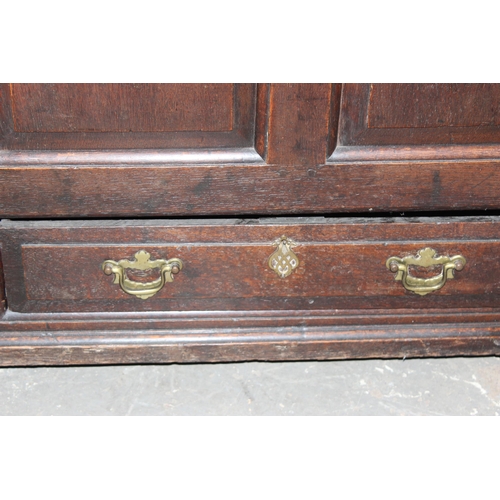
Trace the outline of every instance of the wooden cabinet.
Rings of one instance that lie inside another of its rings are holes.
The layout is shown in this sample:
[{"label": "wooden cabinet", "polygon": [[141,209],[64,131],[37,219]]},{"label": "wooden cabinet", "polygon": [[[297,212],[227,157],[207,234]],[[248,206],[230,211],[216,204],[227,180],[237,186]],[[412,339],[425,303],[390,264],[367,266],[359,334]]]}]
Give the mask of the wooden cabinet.
[{"label": "wooden cabinet", "polygon": [[308,359],[493,354],[500,352],[499,314],[500,282],[499,241],[500,84],[4,84],[0,94],[0,300],[0,365]]}]

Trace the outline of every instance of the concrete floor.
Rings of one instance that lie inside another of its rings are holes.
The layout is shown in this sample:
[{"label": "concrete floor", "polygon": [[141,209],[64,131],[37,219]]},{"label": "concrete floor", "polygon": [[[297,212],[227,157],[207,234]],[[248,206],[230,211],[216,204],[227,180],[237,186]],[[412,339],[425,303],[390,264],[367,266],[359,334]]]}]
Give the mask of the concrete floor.
[{"label": "concrete floor", "polygon": [[392,360],[368,360],[270,363],[258,362],[215,364],[26,368],[0,368],[0,415],[500,415],[500,357],[477,358],[456,358]]}]

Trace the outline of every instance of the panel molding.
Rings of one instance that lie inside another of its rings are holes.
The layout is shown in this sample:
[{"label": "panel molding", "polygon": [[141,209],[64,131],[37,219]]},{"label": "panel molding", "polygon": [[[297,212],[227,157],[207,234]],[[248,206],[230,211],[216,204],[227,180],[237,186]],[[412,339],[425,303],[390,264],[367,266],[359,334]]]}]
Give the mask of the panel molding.
[{"label": "panel molding", "polygon": [[446,125],[434,127],[375,127],[369,123],[369,110],[372,84],[344,84],[342,90],[342,100],[340,108],[339,131],[337,143],[328,160],[330,162],[357,161],[372,161],[439,160],[488,160],[500,158],[500,126],[450,126]]},{"label": "panel molding", "polygon": [[[461,322],[439,323],[427,317],[429,324],[385,324],[384,319],[372,315],[365,318],[366,323],[340,326],[304,326],[310,315],[292,317],[300,326],[286,326],[290,318],[268,316],[261,326],[244,326],[249,321],[226,314],[225,321],[219,322],[217,318],[207,324],[205,318],[190,318],[183,328],[177,328],[160,317],[131,315],[118,321],[110,316],[97,319],[92,323],[91,318],[65,319],[52,315],[14,315],[8,312],[0,323],[0,366],[18,366],[132,363],[215,362],[227,361],[369,358],[404,358],[428,356],[475,355],[500,355],[500,329],[496,318],[460,313]],[[134,331],[137,319],[142,328]],[[475,317],[476,322],[466,322]]]},{"label": "panel molding", "polygon": [[151,150],[147,149],[131,150],[118,149],[103,151],[0,151],[0,167],[29,167],[29,168],[72,165],[85,167],[94,165],[104,166],[145,165],[213,164],[224,163],[262,163],[262,158],[253,147],[240,147],[242,148],[181,150],[177,149],[167,150]]},{"label": "panel molding", "polygon": [[[232,103],[230,118],[231,122],[216,130],[213,125],[207,124],[208,130],[203,130],[203,121],[200,125],[200,130],[190,130],[182,127],[178,130],[167,131],[141,130],[135,132],[122,130],[112,131],[94,131],[88,130],[72,131],[70,124],[67,131],[41,132],[16,132],[14,125],[13,106],[11,88],[10,84],[1,84],[0,89],[0,148],[4,152],[24,152],[24,163],[29,163],[31,157],[36,164],[41,159],[50,163],[50,155],[42,158],[40,151],[82,152],[97,151],[110,154],[110,160],[105,163],[113,163],[111,151],[130,150],[149,150],[152,157],[160,149],[164,157],[170,150],[176,152],[194,150],[197,158],[205,152],[206,161],[210,162],[214,159],[213,151],[233,149],[235,160],[231,160],[231,155],[223,155],[222,161],[237,161],[242,155],[238,150],[244,149],[243,156],[245,162],[249,148],[255,149],[255,112],[257,84],[234,84],[231,99]],[[182,110],[177,111],[176,121],[180,127],[183,123]],[[110,123],[103,123],[102,128],[110,127],[114,117],[104,116]],[[21,156],[8,156],[10,162]],[[35,119],[28,116],[29,120],[27,126]],[[83,125],[88,118],[82,117]],[[167,159],[167,164],[176,161]],[[194,120],[190,117],[188,124]],[[254,157],[259,153],[252,153]],[[86,157],[81,157],[84,162]]]}]

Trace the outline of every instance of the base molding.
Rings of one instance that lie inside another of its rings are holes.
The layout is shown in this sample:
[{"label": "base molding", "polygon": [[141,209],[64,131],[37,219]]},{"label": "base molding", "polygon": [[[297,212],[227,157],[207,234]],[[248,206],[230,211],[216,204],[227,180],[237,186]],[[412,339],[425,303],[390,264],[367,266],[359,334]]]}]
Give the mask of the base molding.
[{"label": "base molding", "polygon": [[313,327],[254,328],[178,329],[106,330],[104,323],[101,330],[24,330],[0,331],[0,366],[11,366],[138,364],[257,361],[328,360],[375,358],[403,358],[419,357],[500,355],[500,323],[474,323],[419,325],[389,325]]}]

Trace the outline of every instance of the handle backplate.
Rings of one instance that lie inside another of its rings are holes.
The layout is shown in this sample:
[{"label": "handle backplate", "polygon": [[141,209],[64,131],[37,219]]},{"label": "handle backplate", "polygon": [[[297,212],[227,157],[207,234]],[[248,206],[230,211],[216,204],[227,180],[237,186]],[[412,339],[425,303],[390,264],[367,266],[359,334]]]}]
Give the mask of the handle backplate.
[{"label": "handle backplate", "polygon": [[[123,291],[138,298],[145,300],[151,297],[161,290],[166,282],[173,282],[173,275],[178,273],[182,269],[183,263],[179,258],[150,260],[150,254],[144,250],[140,250],[134,256],[136,260],[132,260],[123,259],[118,261],[106,260],[101,266],[104,273],[108,275],[114,274],[114,284],[119,284]],[[160,277],[152,281],[144,283],[132,280],[127,277],[126,269],[144,271],[159,268]]]},{"label": "handle backplate", "polygon": [[[461,271],[465,265],[466,260],[462,255],[448,256],[438,256],[434,249],[428,247],[418,251],[416,255],[412,255],[403,257],[390,257],[386,262],[386,267],[393,272],[396,273],[395,280],[402,281],[404,288],[419,295],[425,295],[431,292],[438,290],[444,286],[448,279],[454,279],[454,270]],[[410,274],[410,266],[416,266],[426,268],[433,266],[438,266],[441,268],[439,273],[435,276],[428,278],[419,278],[415,277]]]}]

